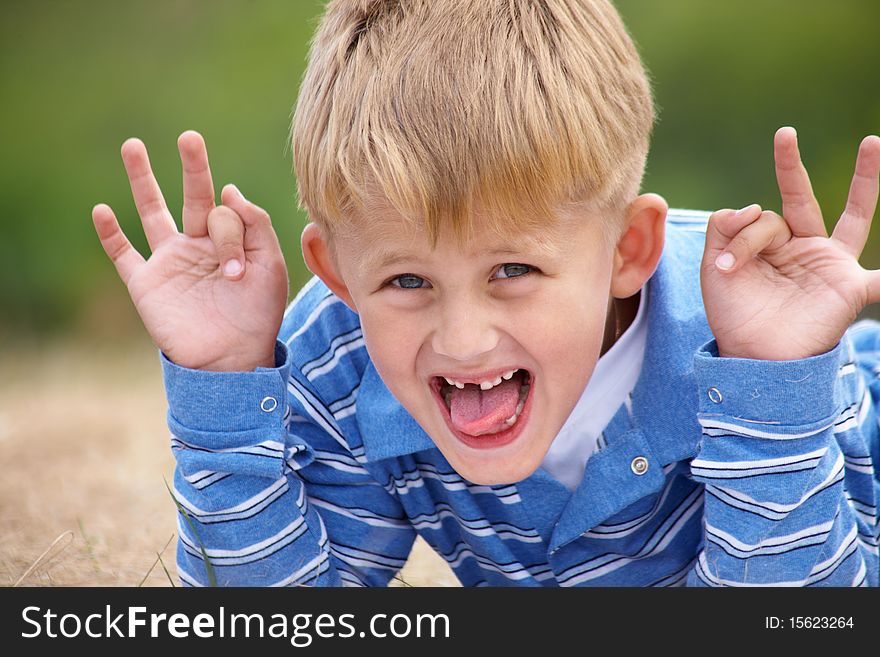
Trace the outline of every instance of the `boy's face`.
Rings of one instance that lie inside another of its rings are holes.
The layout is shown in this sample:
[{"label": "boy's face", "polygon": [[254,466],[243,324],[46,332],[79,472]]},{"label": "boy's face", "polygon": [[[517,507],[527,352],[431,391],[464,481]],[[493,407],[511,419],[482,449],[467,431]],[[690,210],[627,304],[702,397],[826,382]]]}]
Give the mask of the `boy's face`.
[{"label": "boy's face", "polygon": [[[335,272],[344,285],[341,296],[359,315],[368,352],[386,386],[429,435],[455,470],[468,480],[481,484],[513,483],[530,475],[538,466],[583,391],[593,371],[603,343],[616,251],[606,243],[601,217],[564,216],[555,232],[502,239],[479,229],[464,250],[457,248],[453,236],[441,234],[436,248],[431,250],[426,235],[408,226],[388,205],[373,210],[352,234],[334,237],[338,264]],[[537,248],[534,239],[540,239],[551,252]]]}]

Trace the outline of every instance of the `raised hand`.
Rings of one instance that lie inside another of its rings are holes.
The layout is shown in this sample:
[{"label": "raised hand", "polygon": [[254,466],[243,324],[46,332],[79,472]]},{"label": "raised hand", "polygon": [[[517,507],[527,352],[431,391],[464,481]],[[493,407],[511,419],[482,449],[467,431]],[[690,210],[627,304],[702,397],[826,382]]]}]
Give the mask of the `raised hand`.
[{"label": "raised hand", "polygon": [[204,140],[197,132],[187,131],[177,140],[183,167],[183,233],[179,232],[152,171],[144,143],[132,137],[122,145],[122,156],[134,199],[152,254],[147,261],[131,246],[109,205],[95,205],[92,215],[97,235],[125,285],[145,326],[155,344],[174,362],[188,368],[219,371],[248,371],[260,366],[274,366],[274,346],[287,300],[288,280],[282,253],[267,212],[246,200],[234,185],[226,185],[221,192],[221,206],[215,206],[213,184]]},{"label": "raised hand", "polygon": [[721,356],[773,360],[790,360],[818,355],[833,349],[857,315],[867,304],[880,301],[880,271],[868,271],[857,262],[866,242],[877,201],[880,170],[880,138],[871,135],[861,142],[846,207],[829,238],[807,174],[799,155],[796,132],[791,128],[778,129],[774,142],[777,181],[782,199],[782,216],[753,204],[739,211],[719,210],[710,217],[701,269],[701,284],[706,314]]}]

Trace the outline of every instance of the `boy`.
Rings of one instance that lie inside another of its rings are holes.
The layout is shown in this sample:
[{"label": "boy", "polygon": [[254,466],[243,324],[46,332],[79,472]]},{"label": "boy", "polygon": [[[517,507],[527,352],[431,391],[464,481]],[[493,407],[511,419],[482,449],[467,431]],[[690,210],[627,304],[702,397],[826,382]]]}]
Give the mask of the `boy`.
[{"label": "boy", "polygon": [[95,206],[95,227],[162,355],[177,468],[174,492],[187,516],[179,522],[178,573],[188,585],[385,585],[405,561],[417,532],[446,559],[464,585],[878,585],[877,503],[876,323],[848,326],[866,304],[880,299],[880,275],[857,265],[877,199],[880,138],[863,140],[846,210],[829,239],[799,156],[793,129],[780,129],[774,141],[783,216],[756,206],[713,213],[669,212],[659,195],[638,194],[653,118],[649,86],[636,52],[615,10],[605,0],[347,1],[330,2],[313,46],[293,125],[294,156],[301,197],[312,221],[302,235],[303,256],[315,276],[287,309],[285,267],[267,215],[228,184],[216,208],[205,146],[198,133],[184,133],[179,141],[184,170],[183,235],[166,209],[141,142],[129,139],[121,151],[153,255],[146,261],[132,249],[107,205]]}]

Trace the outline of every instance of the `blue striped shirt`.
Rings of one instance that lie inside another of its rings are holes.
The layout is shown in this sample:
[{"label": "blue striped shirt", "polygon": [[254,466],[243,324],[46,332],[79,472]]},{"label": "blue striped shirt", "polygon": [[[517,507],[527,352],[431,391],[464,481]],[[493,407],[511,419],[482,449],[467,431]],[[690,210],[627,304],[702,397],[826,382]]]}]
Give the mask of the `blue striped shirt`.
[{"label": "blue striped shirt", "polygon": [[173,490],[180,506],[177,569],[184,584],[255,585],[386,585],[405,563],[417,534],[444,558],[464,586],[878,585],[878,514],[880,443],[875,405],[880,394],[880,324],[869,320],[854,324],[833,351],[795,362],[720,358],[702,306],[699,272],[707,214],[671,210],[663,255],[650,284],[647,343],[642,373],[634,390],[606,427],[600,448],[587,462],[582,482],[573,493],[540,468],[523,481],[506,485],[476,485],[459,476],[381,380],[368,355],[358,317],[314,277],[288,307],[276,346],[276,366],[245,373],[202,372],[182,368],[162,357],[169,406],[168,419],[177,465]]}]

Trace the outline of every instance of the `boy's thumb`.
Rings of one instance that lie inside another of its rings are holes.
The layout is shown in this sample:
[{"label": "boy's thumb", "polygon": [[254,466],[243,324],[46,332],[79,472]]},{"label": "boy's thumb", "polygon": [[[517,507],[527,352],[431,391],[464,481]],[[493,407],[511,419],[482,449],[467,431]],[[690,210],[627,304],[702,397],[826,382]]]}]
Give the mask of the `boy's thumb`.
[{"label": "boy's thumb", "polygon": [[247,238],[248,250],[255,249],[280,249],[276,236],[272,228],[270,216],[265,210],[246,199],[234,184],[226,184],[221,191],[221,202],[236,212],[243,222],[247,231]]},{"label": "boy's thumb", "polygon": [[208,232],[216,250],[222,274],[226,279],[235,280],[240,279],[244,274],[246,260],[243,246],[245,226],[240,216],[232,208],[222,205],[213,208],[209,213],[207,222]]}]

